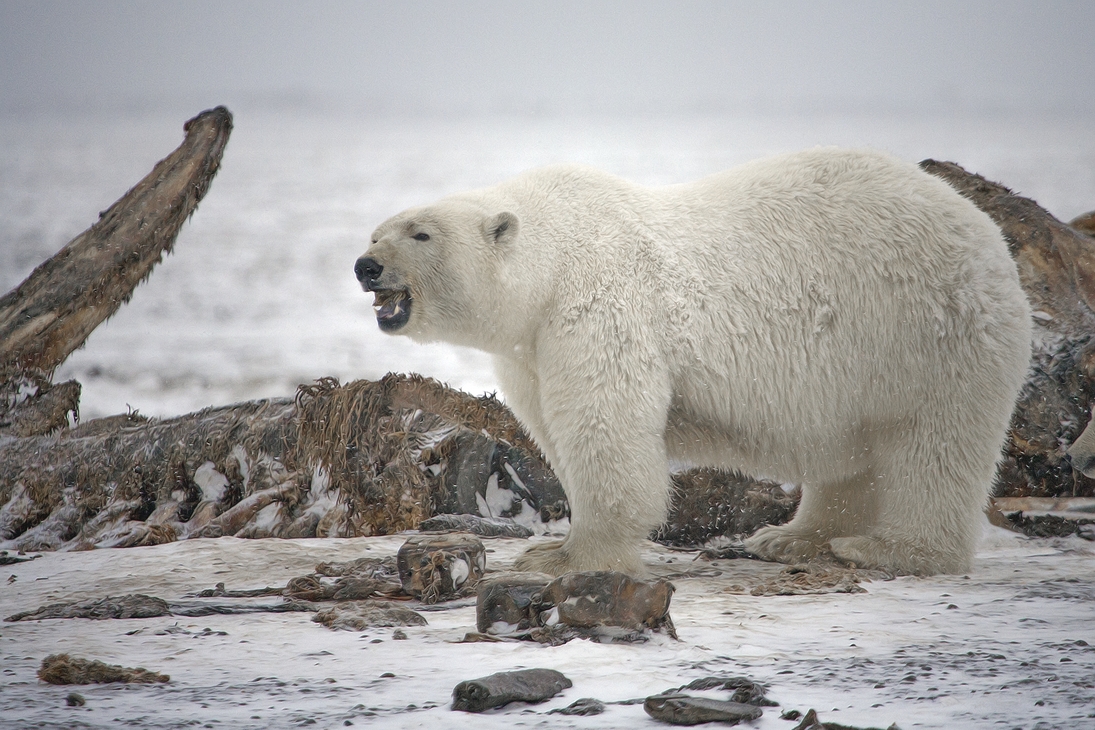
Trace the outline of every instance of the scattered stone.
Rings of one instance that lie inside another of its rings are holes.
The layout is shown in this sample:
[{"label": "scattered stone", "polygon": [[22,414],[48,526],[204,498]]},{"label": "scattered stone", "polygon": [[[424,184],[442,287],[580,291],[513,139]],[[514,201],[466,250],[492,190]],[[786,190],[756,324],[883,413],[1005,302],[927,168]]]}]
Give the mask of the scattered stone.
[{"label": "scattered stone", "polygon": [[[153,632],[154,635],[182,635],[191,636],[197,638],[212,636],[227,636],[228,632],[221,630],[214,630],[208,627],[196,632],[180,626],[177,622],[171,626],[159,629]],[[132,632],[127,632],[127,635],[133,635],[141,632],[142,628]]]},{"label": "scattered stone", "polygon": [[228,590],[223,582],[218,582],[213,589],[205,589],[195,594],[188,594],[197,597],[212,597],[245,598],[258,597],[274,595],[282,595],[284,588],[274,587],[266,587],[257,589],[235,590]]},{"label": "scattered stone", "polygon": [[398,580],[398,572],[394,558],[389,556],[381,558],[371,557],[365,557],[342,563],[318,563],[315,568],[315,574],[328,577],[339,577],[352,576],[367,577],[376,579],[387,578]]},{"label": "scattered stone", "polygon": [[215,615],[232,615],[258,613],[313,612],[317,610],[315,605],[308,602],[292,600],[287,600],[276,603],[256,604],[237,604],[207,603],[199,601],[175,603],[169,604],[170,616],[200,617]]},{"label": "scattered stone", "polygon": [[484,537],[505,537],[526,538],[531,537],[534,533],[530,528],[519,524],[510,518],[492,517],[482,517],[470,514],[440,514],[422,521],[419,526],[419,530],[423,532],[462,532]]},{"label": "scattered stone", "polygon": [[480,712],[495,707],[499,707],[517,701],[532,703],[542,702],[573,686],[572,681],[556,670],[539,668],[508,672],[502,672],[478,679],[463,681],[454,688],[452,709],[467,712]]},{"label": "scattered stone", "polygon": [[717,677],[708,677],[695,680],[679,688],[679,690],[703,690],[720,689],[732,692],[731,701],[739,703],[760,706],[778,706],[778,704],[766,697],[767,688],[744,677],[721,678]]},{"label": "scattered stone", "polygon": [[[413,610],[387,602],[371,601],[353,601],[340,603],[334,606],[318,611],[312,620],[334,630],[362,631],[372,627],[418,626],[427,625],[426,619]],[[393,639],[407,639],[406,635],[398,631],[393,634]]]},{"label": "scattered stone", "polygon": [[41,557],[41,554],[25,555],[21,555],[4,550],[0,550],[0,565],[7,565],[25,562]]},{"label": "scattered stone", "polygon": [[393,631],[392,638],[394,640],[407,640],[408,638],[407,634],[399,629],[395,629],[397,630]]},{"label": "scattered stone", "polygon": [[[325,582],[313,575],[292,578],[283,590],[284,595],[295,599],[308,601],[349,600],[366,599],[393,587],[389,584],[355,576],[345,576],[332,583]],[[395,583],[398,593],[402,591],[401,585]]]},{"label": "scattered stone", "polygon": [[511,640],[517,640],[515,636],[502,637],[478,632],[466,632],[464,636],[458,643],[499,643]]},{"label": "scattered stone", "polygon": [[555,579],[540,573],[502,573],[480,582],[477,599],[477,633],[468,633],[464,641],[525,640],[558,646],[577,637],[610,642],[644,642],[649,640],[648,630],[664,630],[672,637],[677,638],[667,610],[674,587],[665,579],[646,583],[612,571],[570,573]]},{"label": "scattered stone", "polygon": [[477,630],[486,634],[510,634],[531,629],[539,626],[539,614],[542,609],[542,591],[554,579],[550,575],[538,573],[501,573],[480,581],[477,593]]},{"label": "scattered stone", "polygon": [[594,698],[581,698],[564,708],[552,709],[546,714],[558,714],[574,716],[588,716],[601,714],[605,711],[606,707],[605,703]]},{"label": "scattered stone", "polygon": [[147,618],[165,616],[171,613],[168,603],[162,599],[142,594],[128,594],[122,596],[108,597],[100,599],[49,604],[32,611],[18,613],[3,619],[8,622],[31,620],[66,618],[112,619]]},{"label": "scattered stone", "polygon": [[670,582],[661,579],[649,582],[634,579],[622,573],[610,571],[591,571],[565,574],[551,582],[543,591],[543,602],[552,608],[541,612],[541,625],[548,626],[560,623],[568,627],[579,628],[618,627],[635,631],[664,629],[675,640],[676,634],[668,612],[671,598],[675,588]]},{"label": "scattered stone", "polygon": [[150,671],[140,667],[132,668],[106,664],[97,660],[90,660],[74,657],[67,654],[54,654],[45,658],[37,674],[39,679],[50,684],[63,685],[101,683],[165,683],[171,680],[168,675]]},{"label": "scattered stone", "polygon": [[[818,718],[815,710],[811,709],[802,717],[801,722],[792,730],[880,730],[876,728],[861,728],[830,722],[821,722]],[[899,730],[898,726],[894,723],[889,726],[886,730]]]},{"label": "scattered stone", "polygon": [[396,563],[404,592],[417,598],[424,603],[431,604],[469,594],[482,576],[486,568],[485,550],[481,541],[476,536],[461,533],[440,536],[420,535],[411,538],[401,546],[397,554]]},{"label": "scattered stone", "polygon": [[1065,537],[1073,535],[1077,535],[1084,539],[1095,540],[1095,520],[1073,518],[1057,515],[1030,515],[1020,512],[1005,514],[1008,521],[1021,532],[1030,537]]},{"label": "scattered stone", "polygon": [[643,704],[644,709],[648,715],[660,721],[677,725],[694,725],[711,722],[721,722],[730,724],[757,719],[762,715],[762,710],[757,706],[735,702],[696,697],[675,693],[648,697]]},{"label": "scattered stone", "polygon": [[86,699],[80,694],[76,692],[70,692],[66,698],[66,704],[71,707],[81,707],[86,705]]}]

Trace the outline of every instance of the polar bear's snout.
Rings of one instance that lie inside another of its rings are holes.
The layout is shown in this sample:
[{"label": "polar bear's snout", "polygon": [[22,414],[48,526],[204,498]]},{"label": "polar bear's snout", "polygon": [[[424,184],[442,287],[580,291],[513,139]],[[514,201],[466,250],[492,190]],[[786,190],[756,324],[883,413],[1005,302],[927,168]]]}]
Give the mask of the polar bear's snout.
[{"label": "polar bear's snout", "polygon": [[373,258],[368,256],[363,256],[357,259],[354,269],[356,277],[366,291],[370,291],[374,290],[383,271],[383,266]]},{"label": "polar bear's snout", "polygon": [[[365,291],[374,292],[374,310],[378,325],[384,332],[393,332],[405,326],[410,319],[412,300],[409,289],[394,281],[390,283],[380,281],[385,267],[371,256],[362,256],[356,261],[354,269],[357,278]],[[394,279],[399,277],[388,277]]]}]

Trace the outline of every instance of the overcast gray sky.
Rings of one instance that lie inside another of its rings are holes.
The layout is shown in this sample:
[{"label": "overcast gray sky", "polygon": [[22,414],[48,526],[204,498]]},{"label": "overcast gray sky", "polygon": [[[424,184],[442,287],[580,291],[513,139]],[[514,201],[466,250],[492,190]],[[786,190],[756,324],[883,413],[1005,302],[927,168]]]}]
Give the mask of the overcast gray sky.
[{"label": "overcast gray sky", "polygon": [[863,107],[1095,111],[1095,3],[1091,0],[936,0],[896,2],[862,0],[722,2],[706,0],[643,1],[459,2],[281,2],[226,0],[171,2],[0,0],[0,110],[110,108],[119,104],[136,109],[190,109],[197,104],[323,104],[401,113],[486,111],[579,112],[583,111],[662,112],[755,108],[802,109]]}]

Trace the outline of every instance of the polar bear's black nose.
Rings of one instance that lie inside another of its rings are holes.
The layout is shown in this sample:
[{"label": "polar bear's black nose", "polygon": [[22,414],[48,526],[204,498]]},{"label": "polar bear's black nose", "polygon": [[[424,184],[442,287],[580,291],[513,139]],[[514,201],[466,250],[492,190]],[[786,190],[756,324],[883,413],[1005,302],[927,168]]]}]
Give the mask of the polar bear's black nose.
[{"label": "polar bear's black nose", "polygon": [[376,281],[380,276],[383,270],[383,266],[374,259],[368,256],[359,258],[356,262],[354,268],[357,279],[363,284],[367,286]]}]

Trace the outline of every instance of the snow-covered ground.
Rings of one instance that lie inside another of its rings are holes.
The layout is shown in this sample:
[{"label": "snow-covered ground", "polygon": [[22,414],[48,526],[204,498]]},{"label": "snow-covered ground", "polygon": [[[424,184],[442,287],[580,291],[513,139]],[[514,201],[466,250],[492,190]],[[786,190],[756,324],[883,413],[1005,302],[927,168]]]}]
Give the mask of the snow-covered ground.
[{"label": "snow-covered ground", "polygon": [[[602,645],[579,640],[554,649],[526,644],[453,644],[475,625],[471,606],[428,613],[429,627],[405,629],[408,641],[392,641],[392,631],[330,632],[302,614],[260,614],[178,620],[188,633],[159,633],[177,619],[114,621],[69,620],[0,624],[0,727],[274,727],[368,725],[387,727],[653,727],[639,706],[610,705],[606,714],[587,718],[540,714],[584,696],[615,700],[645,696],[704,676],[741,674],[766,683],[782,708],[817,709],[823,720],[882,727],[1027,728],[1095,727],[1094,544],[1080,540],[1028,540],[992,530],[971,575],[865,583],[867,593],[759,598],[722,592],[727,586],[778,572],[781,567],[746,561],[696,564],[694,575],[677,575],[672,611],[681,641],[660,637],[645,645]],[[879,147],[909,159],[950,159],[1036,199],[1064,221],[1095,207],[1095,140],[1089,118],[970,116],[682,117],[641,119],[375,119],[240,112],[219,175],[170,256],[113,319],[100,327],[57,375],[83,382],[83,418],[134,410],[163,417],[255,397],[291,395],[297,384],[325,376],[376,378],[391,370],[422,372],[474,393],[496,388],[487,358],[477,352],[439,345],[421,346],[380,334],[351,270],[374,225],[398,210],[468,187],[490,184],[529,167],[563,160],[585,162],[652,185],[689,180],[757,156],[822,144]],[[96,217],[181,141],[183,118],[0,118],[0,290],[7,291]],[[195,540],[149,548],[56,554],[0,569],[1,616],[58,600],[143,592],[169,599],[224,581],[231,589],[280,584],[321,562],[394,553],[403,537],[333,540]],[[455,683],[497,671],[534,666],[558,668],[575,686],[548,704],[469,716],[446,709]],[[42,685],[34,677],[42,657],[58,651],[169,673],[170,685],[81,687],[86,707],[65,706],[68,689]],[[660,575],[686,570],[693,555],[652,548],[646,557]],[[520,541],[491,541],[490,566],[507,567]],[[792,728],[770,709],[754,728]]]},{"label": "snow-covered ground", "polygon": [[[816,708],[822,720],[865,727],[936,728],[1078,728],[1095,726],[1095,629],[1093,625],[1095,544],[1078,539],[1032,541],[992,528],[970,575],[864,582],[867,593],[764,597],[725,592],[734,584],[747,586],[777,574],[782,567],[753,561],[693,561],[695,554],[651,546],[644,555],[654,574],[669,577],[677,588],[670,607],[680,641],[659,634],[646,644],[600,644],[579,639],[555,648],[528,643],[456,643],[476,627],[473,605],[425,613],[429,626],[403,628],[407,641],[393,640],[393,628],[335,632],[312,622],[308,613],[113,620],[63,619],[0,624],[0,728],[179,728],[184,727],[271,728],[368,726],[390,728],[489,728],[536,727],[621,728],[665,727],[647,717],[640,705],[612,705],[600,716],[572,717],[544,714],[584,696],[611,701],[645,697],[705,676],[746,676],[769,686],[769,697],[781,705],[747,726],[763,730],[787,730],[794,725],[778,718],[783,710]],[[54,602],[142,592],[172,601],[223,581],[230,590],[283,584],[291,577],[310,573],[318,562],[394,554],[405,536],[320,540],[193,540],[154,547],[51,554],[1,570],[12,577],[0,584],[0,616]],[[574,687],[542,705],[517,704],[475,716],[450,710],[452,688],[464,680],[530,666],[557,669],[573,681]],[[168,685],[50,686],[34,676],[44,656],[60,652],[170,674]],[[507,569],[524,540],[487,540],[489,569]],[[75,689],[87,699],[85,707],[68,707],[65,697]]]},{"label": "snow-covered ground", "polygon": [[[351,270],[375,225],[399,210],[462,189],[491,184],[532,166],[561,161],[585,162],[651,185],[687,181],[759,156],[824,144],[877,147],[914,161],[929,157],[952,160],[1033,197],[1065,221],[1095,207],[1095,138],[1088,118],[984,115],[911,117],[871,115],[522,119],[517,118],[423,119],[326,117],[236,110],[235,129],[208,195],[178,239],[177,248],[112,320],[99,327],[57,375],[83,383],[82,416],[89,418],[137,409],[147,415],[166,416],[255,397],[291,395],[297,384],[331,374],[342,379],[375,378],[389,371],[418,371],[477,394],[497,387],[487,359],[478,352],[439,345],[423,346],[378,332],[370,307],[372,298],[359,290]],[[79,232],[182,140],[182,118],[119,116],[115,118],[0,118],[0,291],[6,291]]]}]

